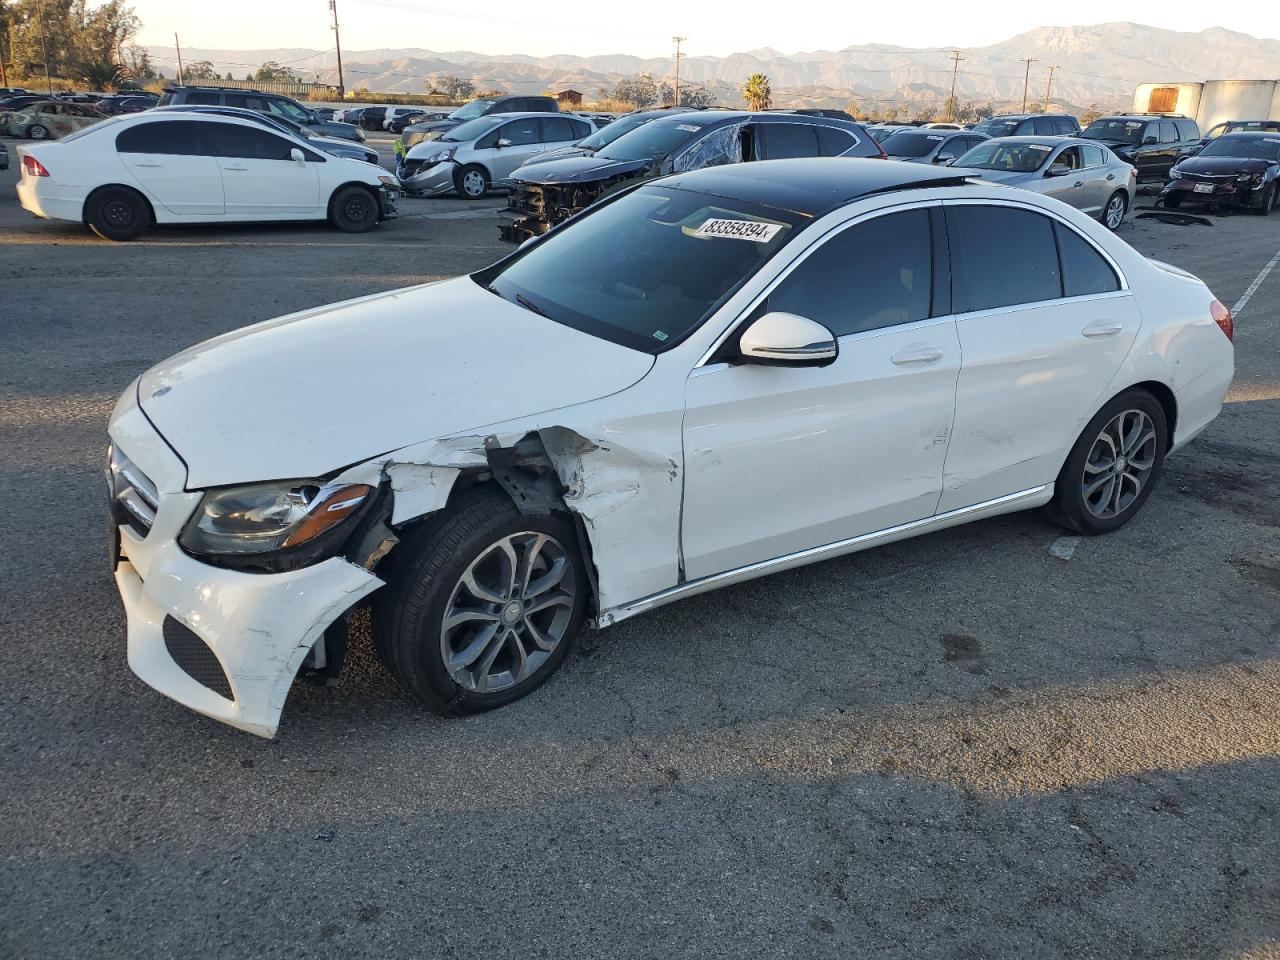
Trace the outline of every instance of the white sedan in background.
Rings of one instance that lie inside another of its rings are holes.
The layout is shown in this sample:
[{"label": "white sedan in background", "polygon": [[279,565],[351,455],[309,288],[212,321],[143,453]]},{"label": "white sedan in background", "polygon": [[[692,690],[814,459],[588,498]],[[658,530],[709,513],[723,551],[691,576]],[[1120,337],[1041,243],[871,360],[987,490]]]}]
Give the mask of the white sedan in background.
[{"label": "white sedan in background", "polygon": [[612,196],[479,273],[318,308],[249,327],[194,347],[146,371],[120,398],[109,425],[114,574],[127,612],[129,665],[146,683],[191,708],[256,734],[272,736],[298,672],[332,679],[346,648],[345,615],[371,595],[374,646],[390,673],[429,709],[452,715],[494,708],[532,691],[560,666],[584,620],[601,628],[686,596],[973,520],[1036,507],[1084,535],[1112,532],[1133,519],[1158,483],[1166,455],[1191,441],[1217,416],[1234,372],[1230,314],[1195,276],[1145,258],[1088,216],[1056,200],[975,180],[949,168],[837,158],[752,162],[670,176]]},{"label": "white sedan in background", "polygon": [[320,152],[299,139],[245,120],[202,113],[145,112],[108,119],[55,142],[19,147],[20,177],[16,192],[23,207],[38,217],[83,222],[105,240],[135,240],[152,224],[325,220],[345,232],[364,232],[395,216],[399,189],[397,179],[367,163]]}]

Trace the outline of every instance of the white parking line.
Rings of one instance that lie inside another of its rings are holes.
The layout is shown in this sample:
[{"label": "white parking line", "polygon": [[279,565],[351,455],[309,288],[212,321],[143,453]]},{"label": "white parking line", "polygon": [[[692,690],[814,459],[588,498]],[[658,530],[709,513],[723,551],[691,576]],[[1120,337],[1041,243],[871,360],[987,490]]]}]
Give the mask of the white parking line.
[{"label": "white parking line", "polygon": [[1232,318],[1237,318],[1272,270],[1280,261],[1280,251],[1277,251],[1276,255],[1265,265],[1243,294],[1231,308]]}]

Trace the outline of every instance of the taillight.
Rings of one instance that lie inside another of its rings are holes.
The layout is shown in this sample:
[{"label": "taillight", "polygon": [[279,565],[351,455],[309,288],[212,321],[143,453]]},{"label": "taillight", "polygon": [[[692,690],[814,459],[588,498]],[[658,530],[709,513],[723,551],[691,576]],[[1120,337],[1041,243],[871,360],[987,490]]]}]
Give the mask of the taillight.
[{"label": "taillight", "polygon": [[28,155],[24,155],[23,160],[23,169],[26,174],[33,177],[49,177],[50,175],[46,168],[34,156]]},{"label": "taillight", "polygon": [[1211,316],[1229,340],[1233,340],[1233,319],[1229,309],[1225,305],[1215,299],[1211,304],[1210,308]]}]

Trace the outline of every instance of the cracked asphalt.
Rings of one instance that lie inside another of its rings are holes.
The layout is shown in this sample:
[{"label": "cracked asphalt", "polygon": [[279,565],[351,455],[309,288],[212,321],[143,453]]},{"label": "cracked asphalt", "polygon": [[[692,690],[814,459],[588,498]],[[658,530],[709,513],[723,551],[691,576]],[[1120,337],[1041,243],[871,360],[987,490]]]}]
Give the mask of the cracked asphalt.
[{"label": "cracked asphalt", "polygon": [[[0,956],[18,958],[316,957],[905,958],[1280,957],[1280,506],[1280,269],[1265,281],[1237,319],[1237,381],[1222,417],[1170,466],[1139,518],[1117,534],[1072,544],[1036,513],[997,518],[694,598],[584,638],[560,675],[528,699],[486,716],[446,722],[420,712],[380,670],[358,630],[349,672],[337,690],[294,688],[277,741],[266,742],[199,717],[150,690],[127,671],[121,608],[106,569],[101,471],[105,421],[116,395],[141,369],[198,340],[288,311],[474,269],[499,256],[497,199],[404,201],[402,220],[354,239],[312,225],[158,230],[134,245],[99,243],[75,225],[34,222],[16,206],[13,170],[0,174],[0,424],[3,605],[0,624]],[[1140,250],[1198,273],[1231,305],[1280,247],[1280,216],[1222,215],[1199,227],[1132,219],[1122,234]]]}]

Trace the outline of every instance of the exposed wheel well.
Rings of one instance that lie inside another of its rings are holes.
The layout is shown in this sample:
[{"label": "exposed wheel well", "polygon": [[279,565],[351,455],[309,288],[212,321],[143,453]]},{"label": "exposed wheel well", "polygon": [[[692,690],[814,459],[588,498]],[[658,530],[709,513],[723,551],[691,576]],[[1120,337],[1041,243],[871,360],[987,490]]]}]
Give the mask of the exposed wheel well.
[{"label": "exposed wheel well", "polygon": [[1167,443],[1167,449],[1172,449],[1176,430],[1177,408],[1176,399],[1172,390],[1166,385],[1157,381],[1145,381],[1131,385],[1128,389],[1140,389],[1152,394],[1160,404],[1165,416],[1168,430]]},{"label": "exposed wheel well", "polygon": [[153,226],[157,222],[154,208],[148,197],[140,191],[129,185],[117,183],[112,183],[96,187],[86,198],[82,210],[82,220],[87,226],[88,220],[88,212],[90,204],[96,196],[105,190],[116,189],[125,190],[139,197],[145,203],[148,213],[149,221]]}]

